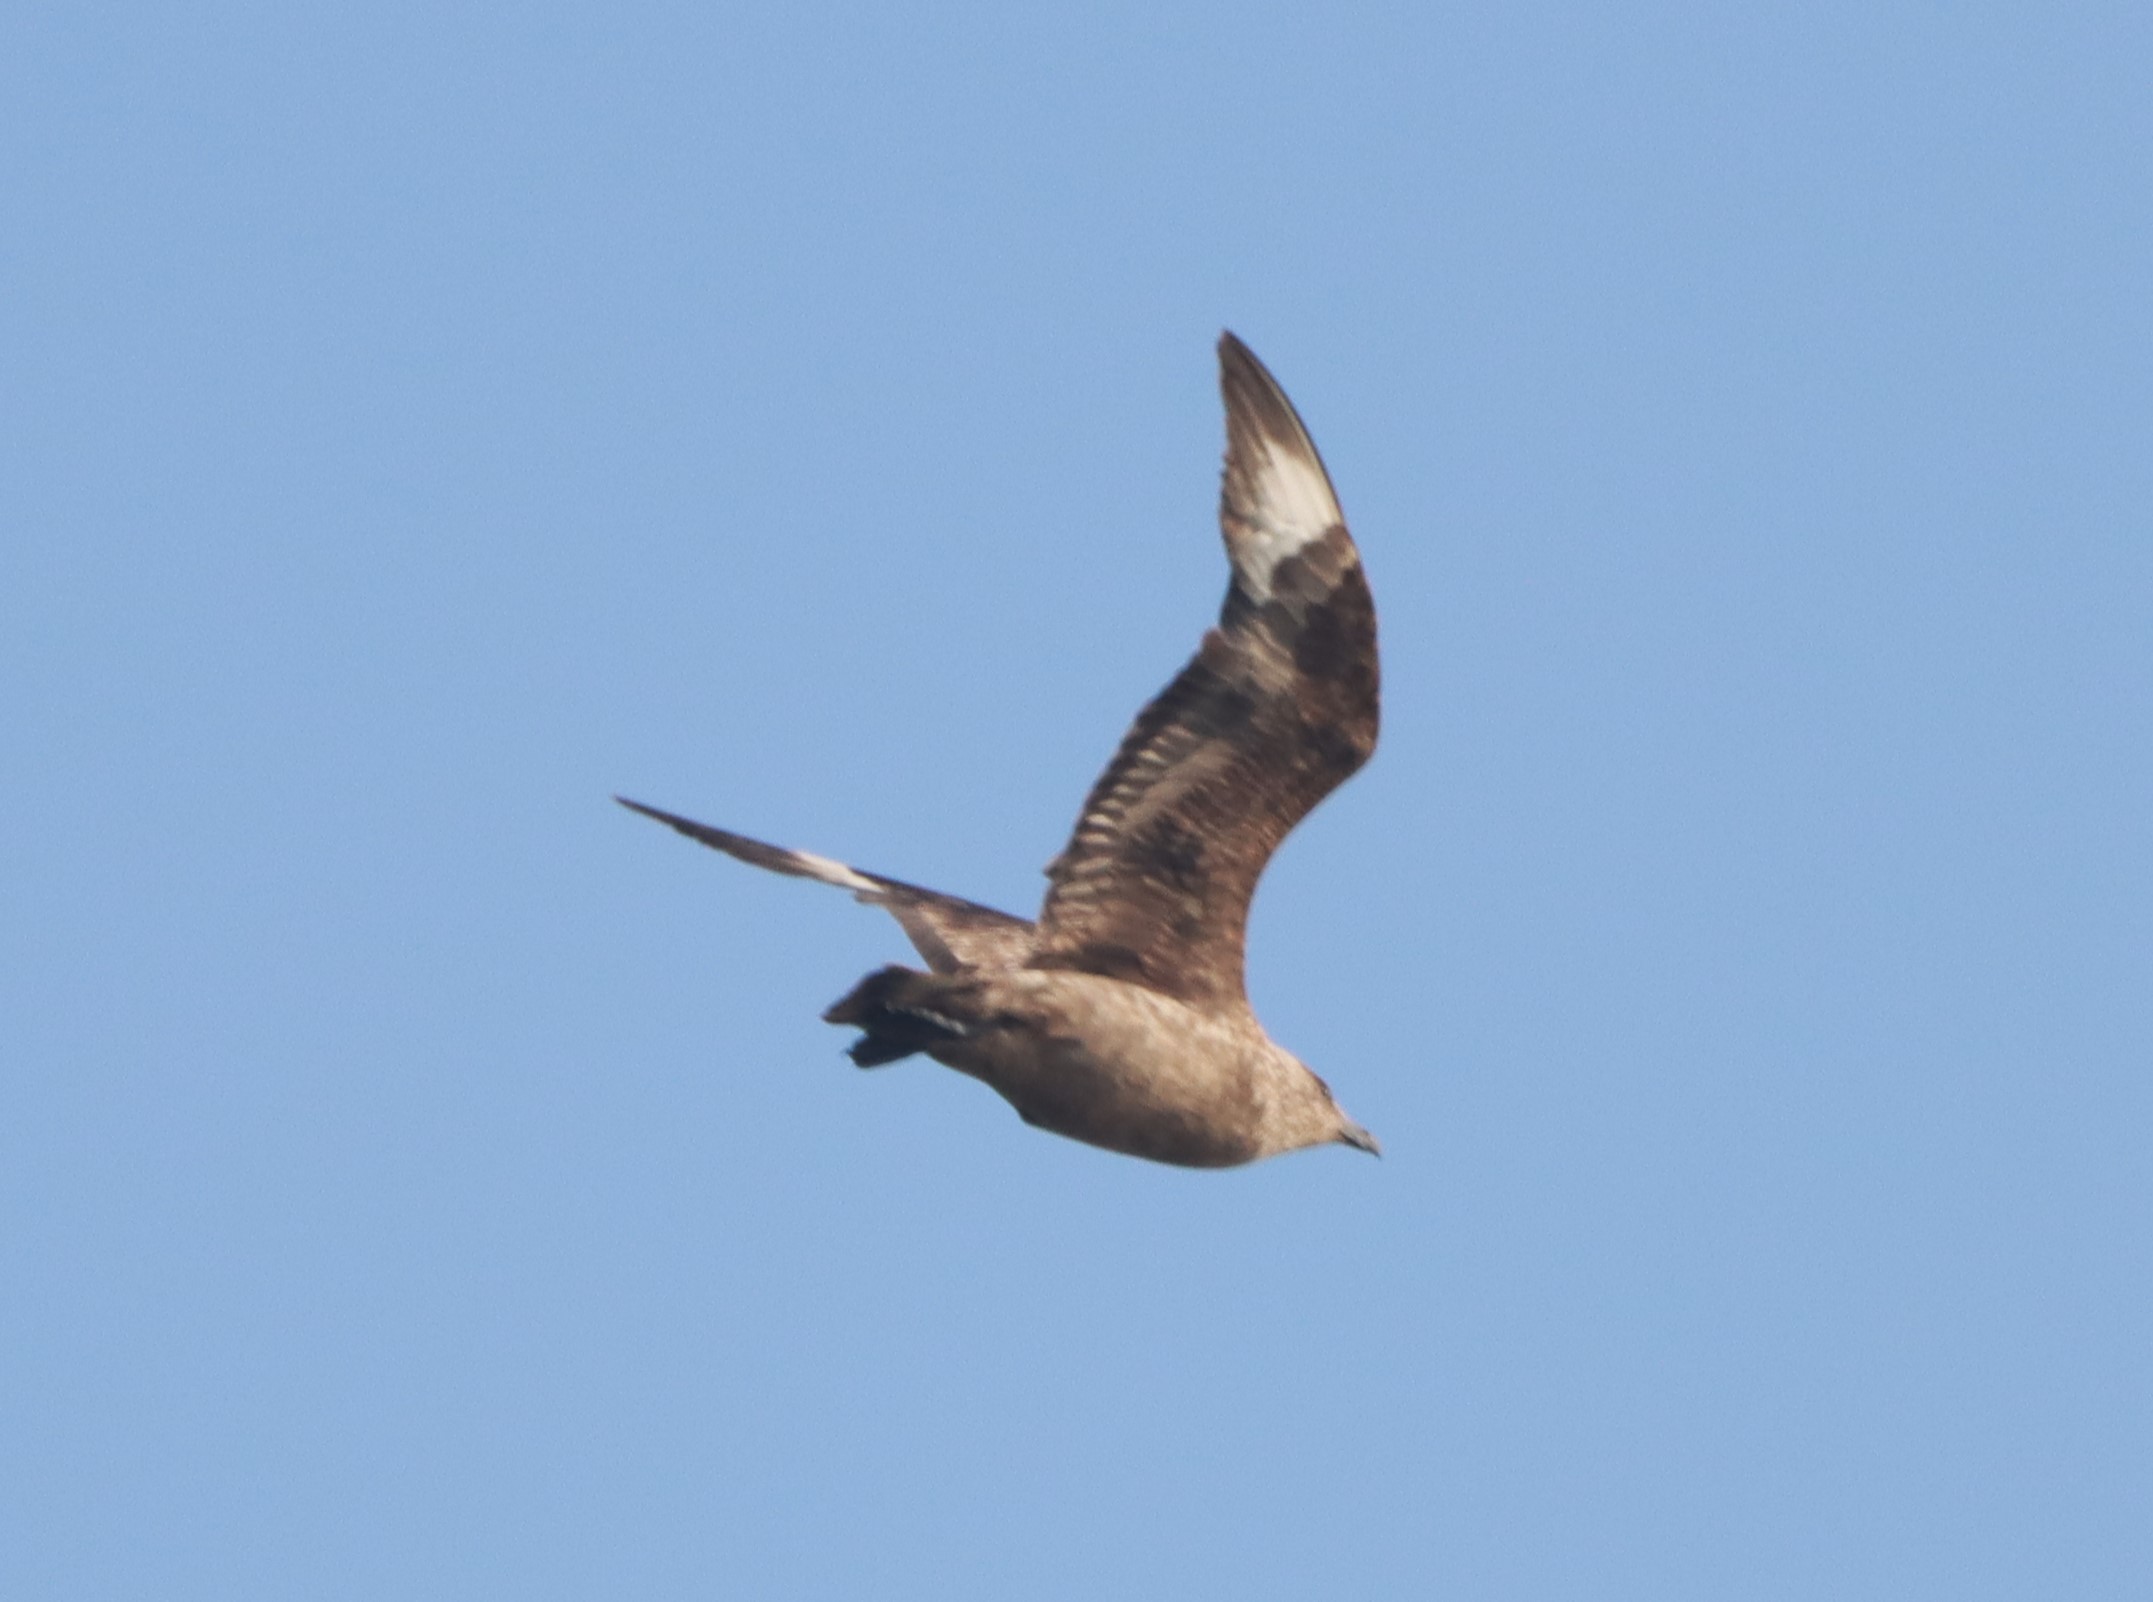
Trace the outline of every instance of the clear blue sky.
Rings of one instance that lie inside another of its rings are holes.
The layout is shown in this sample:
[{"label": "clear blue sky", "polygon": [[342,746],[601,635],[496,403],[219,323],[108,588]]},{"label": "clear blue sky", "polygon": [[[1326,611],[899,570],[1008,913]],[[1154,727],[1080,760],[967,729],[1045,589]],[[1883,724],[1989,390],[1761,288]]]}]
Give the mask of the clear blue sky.
[{"label": "clear blue sky", "polygon": [[[729,7],[17,5],[0,62],[6,230],[0,245],[0,1593],[12,1599],[1053,1598],[2138,1599],[2153,1563],[2153,16],[2142,5]],[[1280,374],[1324,448],[1373,575],[1387,650],[1385,747],[1281,855],[1256,905],[1251,986],[1262,1017],[1386,1143],[1209,1175],[1152,1168],[1027,1131],[992,1095],[928,1063],[859,1074],[817,1011],[903,942],[878,913],[719,859],[611,806],[613,790],[1022,911],[1128,716],[1184,659],[1222,592],[1212,340],[1230,325]]]}]

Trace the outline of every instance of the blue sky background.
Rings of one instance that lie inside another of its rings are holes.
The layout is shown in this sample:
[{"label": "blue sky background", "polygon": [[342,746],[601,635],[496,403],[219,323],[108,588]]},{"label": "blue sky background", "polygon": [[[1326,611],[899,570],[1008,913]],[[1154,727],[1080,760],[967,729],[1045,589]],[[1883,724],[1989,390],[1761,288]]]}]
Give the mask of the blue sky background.
[{"label": "blue sky background", "polygon": [[[2140,5],[700,7],[17,5],[0,56],[0,699],[0,1592],[11,1598],[1142,1597],[2141,1598],[2153,1543],[2153,15]],[[1387,1143],[1214,1175],[1157,1169],[1029,1132],[990,1094],[930,1064],[857,1074],[817,1011],[903,943],[879,914],[711,856],[611,806],[613,790],[1022,911],[1126,720],[1186,657],[1222,592],[1212,340],[1235,328],[1281,375],[1325,451],[1373,575],[1387,650],[1384,749],[1289,845],[1258,898],[1250,980],[1261,1015]]]}]

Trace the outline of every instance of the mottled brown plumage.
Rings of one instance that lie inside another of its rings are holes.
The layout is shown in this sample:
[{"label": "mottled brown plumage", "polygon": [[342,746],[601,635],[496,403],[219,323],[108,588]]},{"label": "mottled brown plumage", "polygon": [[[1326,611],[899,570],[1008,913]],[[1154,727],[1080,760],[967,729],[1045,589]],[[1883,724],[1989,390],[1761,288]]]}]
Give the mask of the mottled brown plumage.
[{"label": "mottled brown plumage", "polygon": [[1320,1079],[1263,1033],[1244,992],[1245,924],[1257,879],[1280,842],[1309,811],[1367,760],[1378,737],[1378,664],[1373,600],[1319,456],[1289,401],[1257,359],[1229,333],[1218,346],[1229,436],[1219,515],[1233,575],[1220,618],[1191,661],[1139,716],[1085,801],[1069,844],[1048,868],[1050,887],[1038,922],[691,821],[629,800],[623,804],[755,866],[840,886],[894,914],[932,972],[890,966],[868,976],[824,1015],[863,1031],[850,1053],[864,1067],[921,1052],[995,1087],[1028,1122],[1109,1149],[1187,1166],[1223,1166],[1334,1141],[1374,1152],[1375,1140],[1341,1111]]}]

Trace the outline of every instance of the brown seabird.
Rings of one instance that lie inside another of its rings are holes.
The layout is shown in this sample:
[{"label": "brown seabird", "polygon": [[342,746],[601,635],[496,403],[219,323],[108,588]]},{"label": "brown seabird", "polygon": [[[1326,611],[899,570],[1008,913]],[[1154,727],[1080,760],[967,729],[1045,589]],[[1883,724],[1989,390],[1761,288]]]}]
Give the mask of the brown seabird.
[{"label": "brown seabird", "polygon": [[770,871],[831,883],[891,912],[932,971],[889,965],[865,977],[823,1017],[863,1031],[848,1053],[864,1069],[921,1053],[989,1085],[1035,1126],[1115,1151],[1182,1166],[1223,1167],[1329,1142],[1377,1153],[1377,1141],[1339,1108],[1324,1081],[1265,1034],[1244,993],[1244,925],[1262,868],[1291,829],[1370,757],[1378,734],[1378,657],[1373,599],[1323,464],[1290,401],[1258,359],[1230,332],[1218,344],[1228,434],[1219,516],[1233,575],[1219,621],[1178,676],[1141,713],[1086,799],[1070,842],[1047,870],[1050,885],[1037,923],[959,898],[727,832],[620,797],[621,803],[705,844]]}]

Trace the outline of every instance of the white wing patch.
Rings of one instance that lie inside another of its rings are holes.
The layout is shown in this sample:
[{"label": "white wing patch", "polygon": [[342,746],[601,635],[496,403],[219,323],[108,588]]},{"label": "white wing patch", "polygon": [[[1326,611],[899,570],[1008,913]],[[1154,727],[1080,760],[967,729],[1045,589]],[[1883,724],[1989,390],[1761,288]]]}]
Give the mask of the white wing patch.
[{"label": "white wing patch", "polygon": [[807,877],[863,895],[881,898],[886,895],[882,888],[845,864],[814,853],[788,849],[783,852],[795,865],[799,876]]},{"label": "white wing patch", "polygon": [[1234,493],[1230,482],[1223,520],[1233,564],[1250,598],[1261,604],[1271,598],[1271,575],[1282,562],[1344,520],[1321,464],[1293,446],[1264,438],[1250,454],[1260,459],[1248,463],[1248,500]]},{"label": "white wing patch", "polygon": [[1221,387],[1227,413],[1227,444],[1220,503],[1221,526],[1240,591],[1259,606],[1272,599],[1275,569],[1305,546],[1345,522],[1317,450],[1288,400],[1255,356],[1229,332],[1220,341]]}]

